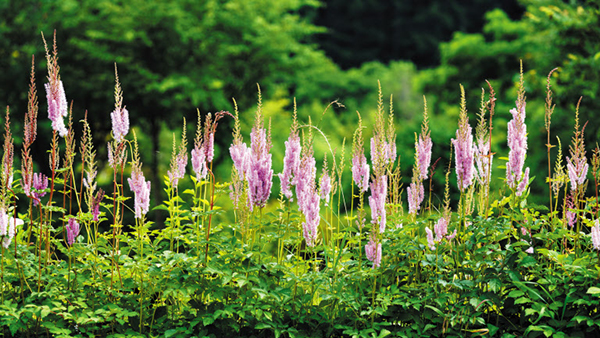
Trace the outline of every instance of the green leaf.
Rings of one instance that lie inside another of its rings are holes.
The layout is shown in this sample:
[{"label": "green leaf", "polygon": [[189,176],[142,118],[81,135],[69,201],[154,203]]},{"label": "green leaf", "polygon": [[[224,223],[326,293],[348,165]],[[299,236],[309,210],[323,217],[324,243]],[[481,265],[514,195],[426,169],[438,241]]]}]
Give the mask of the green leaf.
[{"label": "green leaf", "polygon": [[596,294],[600,294],[600,288],[598,287],[590,287],[587,291],[586,293],[596,295]]},{"label": "green leaf", "polygon": [[205,316],[207,317],[203,317],[203,326],[206,326],[211,325],[214,321],[213,317],[211,316]]},{"label": "green leaf", "polygon": [[494,292],[499,292],[502,286],[502,282],[497,278],[492,278],[488,283],[489,288]]},{"label": "green leaf", "polygon": [[529,298],[525,297],[521,297],[516,300],[514,304],[523,304],[532,302]]},{"label": "green leaf", "polygon": [[391,334],[391,332],[385,329],[382,329],[382,330],[377,337],[380,338],[386,337],[387,336]]},{"label": "green leaf", "polygon": [[514,290],[510,292],[507,297],[511,298],[515,298],[520,297],[524,295],[524,292],[523,292],[519,290]]}]

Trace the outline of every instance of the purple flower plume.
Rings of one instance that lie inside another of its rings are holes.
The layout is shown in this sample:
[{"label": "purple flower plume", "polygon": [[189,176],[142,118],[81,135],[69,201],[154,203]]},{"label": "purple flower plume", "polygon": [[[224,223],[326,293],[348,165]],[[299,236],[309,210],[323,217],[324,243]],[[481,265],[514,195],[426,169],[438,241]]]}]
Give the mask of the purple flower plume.
[{"label": "purple flower plume", "polygon": [[44,175],[41,173],[34,173],[33,178],[33,188],[35,191],[33,192],[34,202],[33,200],[34,206],[38,205],[41,197],[45,196],[46,192],[44,190],[48,188],[48,178]]},{"label": "purple flower plume", "polygon": [[352,176],[355,183],[358,187],[362,193],[367,192],[369,185],[369,176],[370,168],[366,161],[366,157],[361,152],[353,157],[352,162]]},{"label": "purple flower plume", "polygon": [[171,183],[173,187],[177,186],[179,179],[184,178],[188,159],[187,153],[183,150],[178,153],[175,158],[172,162],[171,167],[167,174]]},{"label": "purple flower plume", "polygon": [[206,157],[206,153],[203,149],[199,147],[195,147],[191,152],[191,157],[192,167],[196,175],[197,180],[201,180],[205,178],[208,172]]},{"label": "purple flower plume", "polygon": [[306,241],[307,246],[311,247],[315,245],[317,240],[318,228],[320,221],[320,213],[319,215],[320,207],[319,201],[320,203],[319,195],[314,187],[314,182],[307,196],[304,199],[304,207],[302,212],[305,216],[305,222],[302,223],[303,235]]},{"label": "purple flower plume", "polygon": [[591,235],[593,248],[596,250],[600,251],[600,224],[599,220],[596,220],[594,225],[591,230]]},{"label": "purple flower plume", "polygon": [[331,187],[332,189],[331,182],[331,178],[326,170],[322,175],[319,182],[320,194],[320,198],[324,200],[325,201],[325,205],[328,205],[330,197]]},{"label": "purple flower plume", "polygon": [[132,173],[131,178],[128,179],[128,181],[130,188],[135,194],[134,206],[135,214],[135,218],[140,219],[147,213],[149,209],[150,197],[151,183],[150,181],[146,181],[144,176],[140,169],[136,167]]},{"label": "purple flower plume", "polygon": [[435,243],[432,230],[428,227],[426,228],[425,228],[428,245],[431,250],[435,250]]},{"label": "purple flower plume", "polygon": [[210,163],[213,161],[214,157],[214,132],[212,132],[206,137],[205,144],[204,143],[205,150],[206,162]]},{"label": "purple flower plume", "polygon": [[308,152],[302,155],[299,167],[298,173],[295,177],[296,191],[297,201],[300,211],[304,213],[308,206],[310,196],[313,192],[316,178],[316,159]]},{"label": "purple flower plume", "polygon": [[263,208],[266,204],[271,192],[273,171],[272,168],[272,156],[269,152],[271,147],[270,139],[267,137],[267,133],[264,128],[255,125],[252,130],[251,135],[251,144],[249,160],[246,176],[248,183],[248,192],[249,202],[251,210],[255,206]]},{"label": "purple flower plume", "polygon": [[293,186],[296,180],[295,177],[297,175],[300,162],[301,148],[300,139],[297,133],[292,132],[286,142],[285,140],[285,152],[283,166],[283,172],[278,174],[281,182],[281,191],[286,198],[290,199],[292,196],[291,184]]},{"label": "purple flower plume", "polygon": [[[525,107],[525,102],[523,102],[520,109],[511,108],[510,112],[514,118],[508,123],[507,139],[509,148],[509,159],[506,168],[506,177],[508,186],[512,189],[516,189],[516,195],[521,196],[528,184],[519,184],[529,179],[524,174],[523,169],[528,147],[527,146],[527,128],[524,122],[526,114]],[[519,106],[519,102],[517,102],[517,106]]]},{"label": "purple flower plume", "polygon": [[409,214],[416,214],[420,208],[420,205],[424,198],[424,188],[422,182],[419,181],[411,183],[407,190],[409,209]]},{"label": "purple flower plume", "polygon": [[91,207],[91,212],[93,217],[93,221],[99,221],[100,209],[100,204],[103,198],[105,193],[102,189],[99,189],[99,190],[96,195],[92,200]]},{"label": "purple flower plume", "polygon": [[474,161],[473,138],[471,125],[461,123],[459,130],[456,131],[456,139],[452,139],[452,143],[455,151],[455,167],[459,188],[461,192],[467,189],[473,183]]},{"label": "purple flower plume", "polygon": [[434,226],[434,229],[436,237],[436,241],[439,242],[443,240],[446,236],[448,232],[449,217],[444,216],[439,219]]},{"label": "purple flower plume", "polygon": [[122,108],[117,108],[110,114],[112,123],[112,131],[114,139],[118,142],[122,142],[129,130],[129,119],[128,110],[124,107]]},{"label": "purple flower plume", "polygon": [[64,123],[64,119],[68,114],[68,107],[65,93],[62,81],[58,80],[56,84],[48,83],[44,85],[45,87],[48,105],[48,117],[52,122],[52,127],[54,131],[58,132],[61,137],[67,136],[67,130]]},{"label": "purple flower plume", "polygon": [[238,173],[240,178],[242,178],[246,175],[247,169],[247,165],[249,164],[249,160],[251,155],[251,151],[250,150],[245,143],[241,143],[237,144],[230,145],[230,154],[233,161],[235,167]]},{"label": "purple flower plume", "polygon": [[428,178],[428,172],[431,161],[432,147],[432,141],[429,135],[425,136],[421,134],[416,144],[417,151],[418,155],[418,163],[421,180],[424,180]]},{"label": "purple flower plume", "polygon": [[580,158],[574,157],[570,157],[572,158],[567,157],[567,164],[568,174],[571,184],[571,190],[574,191],[576,190],[578,186],[582,186],[585,182],[589,167],[587,160],[585,156],[578,157]]},{"label": "purple flower plume", "polygon": [[477,179],[481,185],[489,185],[491,177],[491,172],[493,156],[490,151],[490,144],[489,140],[479,140],[479,144],[476,145],[474,150],[475,152],[475,161],[477,169]]},{"label": "purple flower plume", "polygon": [[374,269],[378,267],[380,267],[382,255],[382,244],[377,242],[372,239],[370,239],[370,241],[365,246],[365,250],[367,259],[372,262],[373,262],[373,264],[372,268]]},{"label": "purple flower plume", "polygon": [[11,216],[7,214],[6,209],[3,205],[0,209],[0,238],[2,238],[2,244],[4,248],[8,248],[17,231],[17,226],[24,224],[23,220]]},{"label": "purple flower plume", "polygon": [[68,221],[68,223],[66,227],[67,239],[67,245],[72,246],[75,242],[76,237],[79,235],[80,229],[79,224],[75,218],[74,217],[70,217]]},{"label": "purple flower plume", "polygon": [[386,223],[386,217],[385,202],[387,195],[387,176],[383,175],[375,178],[375,180],[371,184],[371,196],[369,196],[369,203],[371,210],[372,223],[379,224],[379,230],[381,234],[385,231]]}]

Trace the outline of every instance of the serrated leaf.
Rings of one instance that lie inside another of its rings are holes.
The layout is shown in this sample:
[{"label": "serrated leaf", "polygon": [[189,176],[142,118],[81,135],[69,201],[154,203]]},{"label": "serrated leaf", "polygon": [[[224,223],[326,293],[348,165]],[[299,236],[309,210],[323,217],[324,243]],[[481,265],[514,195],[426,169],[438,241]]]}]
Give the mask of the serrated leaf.
[{"label": "serrated leaf", "polygon": [[498,278],[494,278],[489,281],[488,284],[489,287],[492,291],[497,292],[501,289],[502,285],[502,283]]}]

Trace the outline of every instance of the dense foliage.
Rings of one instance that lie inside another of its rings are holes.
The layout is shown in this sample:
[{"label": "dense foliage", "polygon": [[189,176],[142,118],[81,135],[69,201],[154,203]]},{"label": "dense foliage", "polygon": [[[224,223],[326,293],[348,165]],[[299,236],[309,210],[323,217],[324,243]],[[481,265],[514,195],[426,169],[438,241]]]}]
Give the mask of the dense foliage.
[{"label": "dense foliage", "polygon": [[[596,146],[589,160],[577,110],[572,141],[566,157],[558,156],[548,177],[551,186],[548,206],[528,204],[529,186],[535,179],[525,164],[528,140],[524,74],[519,77],[516,100],[508,126],[508,156],[501,196],[496,199],[490,193],[493,152],[495,93],[491,86],[482,95],[477,118],[468,112],[465,90],[461,85],[458,125],[452,144],[431,142],[429,123],[436,123],[425,107],[420,134],[415,139],[413,175],[404,195],[396,147],[395,116],[379,91],[372,132],[364,130],[362,118],[352,136],[352,153],[328,147],[338,135],[327,135],[310,120],[304,121],[291,111],[289,140],[274,138],[260,92],[249,141],[244,143],[244,129],[237,110],[199,116],[192,151],[188,153],[185,124],[180,136],[173,137],[171,163],[162,188],[145,179],[136,132],[131,129],[126,96],[115,68],[114,110],[110,114],[112,137],[107,146],[113,188],[106,193],[97,187],[98,161],[87,116],[77,123],[67,103],[58,64],[57,46],[45,43],[48,75],[44,83],[46,100],[39,99],[33,65],[22,132],[21,171],[13,168],[14,151],[10,112],[7,108],[0,180],[1,291],[0,318],[3,336],[218,337],[225,335],[268,337],[349,336],[364,337],[483,336],[516,337],[524,336],[585,337],[600,332],[600,224],[598,220],[598,174],[600,170],[600,149]],[[46,108],[53,128],[49,152],[51,171],[48,177],[34,171],[31,146],[49,140],[37,139],[38,107]],[[269,150],[278,143],[286,144],[279,201],[273,201],[273,158]],[[215,152],[214,142],[220,135],[219,123],[227,119],[234,120],[234,137],[228,154]],[[425,188],[437,169],[446,172],[444,202],[432,201],[432,190]],[[219,160],[230,163],[231,181],[217,181],[212,164]],[[455,158],[436,166],[431,157],[432,147],[441,148]],[[150,207],[168,213],[164,226],[145,219]],[[160,205],[150,204],[150,190],[164,188],[168,198]],[[553,106],[550,75],[547,79],[546,115],[551,120]],[[460,196],[451,204],[450,179],[454,171]],[[318,165],[314,155],[326,148],[325,162]],[[191,180],[192,188],[182,189],[182,180]],[[77,135],[73,124],[82,124],[82,133]],[[595,198],[586,198],[585,189],[595,192]],[[345,194],[344,181],[350,184],[351,195]],[[125,214],[134,214],[134,222],[126,221]],[[17,200],[27,202],[28,207],[17,206]],[[408,211],[401,201],[408,200]]]},{"label": "dense foliage", "polygon": [[598,219],[599,130],[593,119],[597,108],[600,28],[598,1],[522,1],[528,8],[522,19],[513,19],[498,9],[487,14],[483,33],[459,33],[440,46],[441,66],[419,71],[410,61],[370,62],[343,71],[310,42],[322,30],[301,16],[320,4],[315,1],[48,1],[0,1],[0,65],[5,72],[0,92],[7,105],[0,177],[0,332],[5,336],[166,336],[170,337],[271,336],[405,336],[589,337],[600,333],[600,225]]}]

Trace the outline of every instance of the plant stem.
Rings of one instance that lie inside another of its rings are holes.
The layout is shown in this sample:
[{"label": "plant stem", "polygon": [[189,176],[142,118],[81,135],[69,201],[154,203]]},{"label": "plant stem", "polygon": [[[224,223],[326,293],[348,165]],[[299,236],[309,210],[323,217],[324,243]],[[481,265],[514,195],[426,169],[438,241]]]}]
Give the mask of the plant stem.
[{"label": "plant stem", "polygon": [[207,244],[206,242],[205,258],[205,262],[208,263],[209,240],[211,226],[212,218],[212,212],[214,205],[215,182],[215,178],[211,168],[209,172],[211,176],[211,195],[210,206],[209,213],[210,211],[206,234],[206,238]]}]

